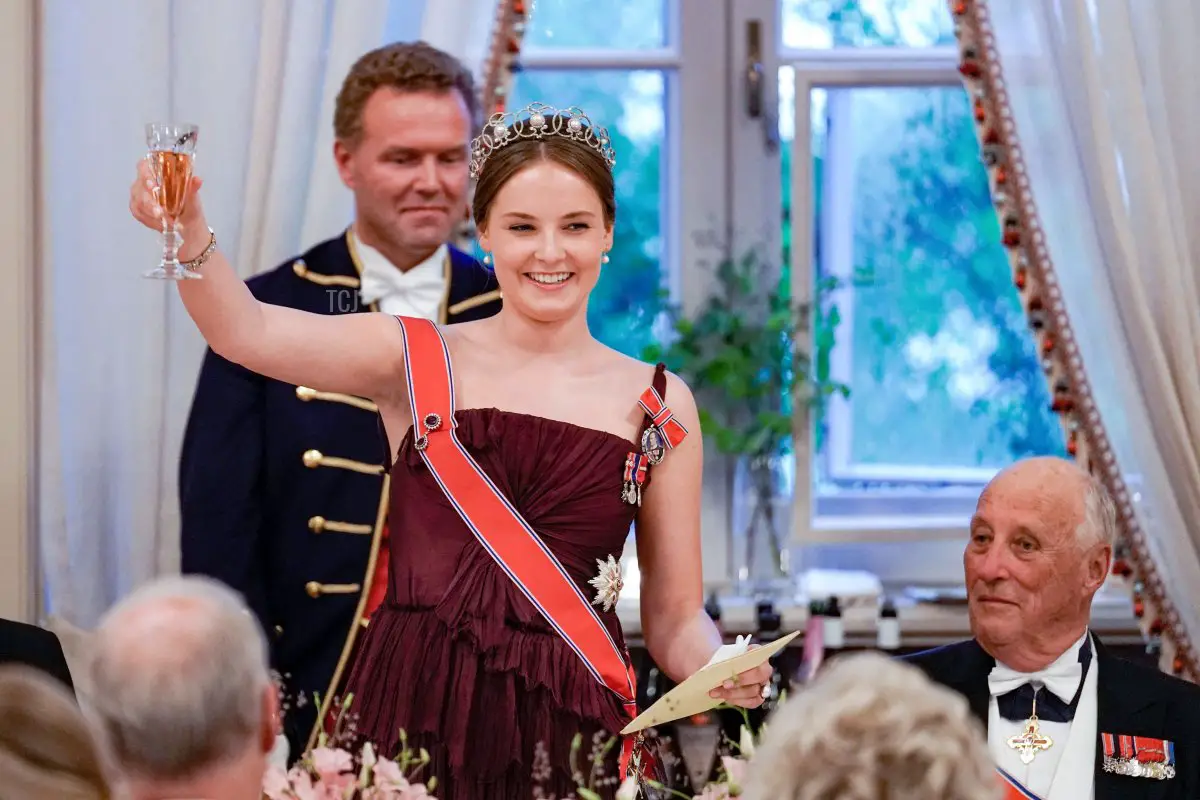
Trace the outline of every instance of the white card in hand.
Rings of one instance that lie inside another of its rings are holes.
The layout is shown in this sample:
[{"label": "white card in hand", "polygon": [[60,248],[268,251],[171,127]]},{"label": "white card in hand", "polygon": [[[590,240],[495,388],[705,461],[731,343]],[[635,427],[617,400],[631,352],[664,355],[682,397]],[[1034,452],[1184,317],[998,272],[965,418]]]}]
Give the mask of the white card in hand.
[{"label": "white card in hand", "polygon": [[663,696],[622,730],[621,734],[627,734],[710,710],[720,705],[724,701],[710,696],[709,692],[741,673],[761,665],[785,647],[801,632],[797,631],[766,645],[748,650],[749,639],[724,647],[739,648],[743,651],[727,658],[711,662]]},{"label": "white card in hand", "polygon": [[751,643],[749,635],[738,635],[734,643],[722,645],[716,650],[704,667],[707,667],[719,662],[742,654],[748,651]]}]

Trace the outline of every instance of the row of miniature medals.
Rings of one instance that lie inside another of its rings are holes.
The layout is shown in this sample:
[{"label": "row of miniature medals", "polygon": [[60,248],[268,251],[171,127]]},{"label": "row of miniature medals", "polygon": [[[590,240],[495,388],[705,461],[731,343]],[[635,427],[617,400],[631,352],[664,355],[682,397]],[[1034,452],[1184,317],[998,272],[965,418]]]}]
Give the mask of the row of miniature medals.
[{"label": "row of miniature medals", "polygon": [[642,488],[646,480],[649,466],[661,464],[665,456],[666,444],[663,434],[657,426],[651,425],[643,432],[640,444],[641,452],[631,452],[627,454],[624,472],[624,481],[622,497],[626,503],[640,507],[642,502]]},{"label": "row of miniature medals", "polygon": [[688,434],[687,429],[673,414],[658,391],[652,386],[643,391],[638,403],[650,420],[640,439],[641,452],[628,452],[625,465],[622,499],[630,505],[641,506],[642,488],[647,478],[649,466],[661,464],[667,450],[677,447]]},{"label": "row of miniature medals", "polygon": [[[1108,772],[1133,777],[1144,777],[1161,780],[1172,779],[1175,775],[1173,759],[1168,751],[1170,744],[1162,740],[1102,733],[1103,769]],[[1048,750],[1054,745],[1051,737],[1041,731],[1037,710],[1037,693],[1035,690],[1031,714],[1021,734],[1010,737],[1007,741],[1008,746],[1018,752],[1023,764],[1031,763],[1038,752]]]}]

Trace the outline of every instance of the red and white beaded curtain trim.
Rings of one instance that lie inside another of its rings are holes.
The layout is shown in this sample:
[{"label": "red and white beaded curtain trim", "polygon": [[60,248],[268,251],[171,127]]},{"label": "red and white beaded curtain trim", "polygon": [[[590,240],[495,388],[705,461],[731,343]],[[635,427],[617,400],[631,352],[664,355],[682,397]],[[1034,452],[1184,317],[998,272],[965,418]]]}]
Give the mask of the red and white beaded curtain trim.
[{"label": "red and white beaded curtain trim", "polygon": [[1112,572],[1130,582],[1134,609],[1143,633],[1160,645],[1159,667],[1192,680],[1200,676],[1196,651],[1169,597],[1146,544],[1146,536],[1134,512],[1130,496],[1098,412],[1068,318],[1031,191],[990,22],[986,0],[948,0],[960,51],[960,72],[972,102],[974,118],[1014,282],[1027,315],[1052,395],[1052,406],[1065,430],[1068,452],[1085,468],[1102,479],[1115,501],[1121,530]]},{"label": "red and white beaded curtain trim", "polygon": [[505,111],[513,74],[520,69],[519,59],[525,32],[534,4],[533,0],[498,0],[490,45],[484,59],[480,87],[480,103],[485,121],[493,113]]}]

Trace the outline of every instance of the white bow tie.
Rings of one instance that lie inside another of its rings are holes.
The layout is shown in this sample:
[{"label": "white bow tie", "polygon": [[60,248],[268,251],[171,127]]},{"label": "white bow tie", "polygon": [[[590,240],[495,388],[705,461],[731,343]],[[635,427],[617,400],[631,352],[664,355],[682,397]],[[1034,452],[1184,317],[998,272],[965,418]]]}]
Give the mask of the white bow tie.
[{"label": "white bow tie", "polygon": [[364,303],[374,303],[386,297],[401,295],[420,303],[418,298],[434,302],[439,301],[445,289],[445,278],[440,270],[436,271],[419,267],[407,272],[389,267],[385,270],[363,269],[360,285],[360,295]]},{"label": "white bow tie", "polygon": [[1021,673],[997,663],[989,675],[988,682],[990,693],[993,697],[1000,696],[1017,689],[1026,683],[1040,684],[1066,703],[1070,703],[1078,689],[1083,673],[1083,666],[1077,659],[1064,664],[1053,665],[1047,669],[1031,673]]}]

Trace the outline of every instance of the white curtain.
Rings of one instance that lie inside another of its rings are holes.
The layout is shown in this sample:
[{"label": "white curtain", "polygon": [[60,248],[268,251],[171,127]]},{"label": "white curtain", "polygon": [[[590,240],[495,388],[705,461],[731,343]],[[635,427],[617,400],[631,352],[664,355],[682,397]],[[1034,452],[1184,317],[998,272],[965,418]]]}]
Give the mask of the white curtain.
[{"label": "white curtain", "polygon": [[[473,70],[477,80],[481,80],[484,60],[490,51],[495,20],[500,8],[509,6],[509,0],[427,0],[421,27],[421,39],[453,55]],[[527,7],[535,4],[527,2]]]},{"label": "white curtain", "polygon": [[1195,142],[1200,116],[1191,82],[1200,59],[1193,48],[1200,39],[1200,7],[1192,0],[996,0],[986,4],[1033,195],[1088,377],[1122,471],[1135,491],[1135,505],[1156,568],[1191,639],[1200,634],[1200,285],[1200,230],[1193,225],[1200,208],[1200,151]]},{"label": "white curtain", "polygon": [[176,474],[180,438],[204,347],[170,285],[139,277],[158,260],[155,236],[130,219],[126,193],[144,149],[143,123],[166,118],[200,125],[197,170],[207,181],[203,193],[207,215],[223,246],[247,276],[342,230],[351,218],[351,202],[332,165],[332,106],[340,81],[354,59],[384,40],[389,0],[166,0],[42,0],[43,282],[40,333],[39,513],[46,612],[88,628],[114,600],[148,577],[178,569]]}]

